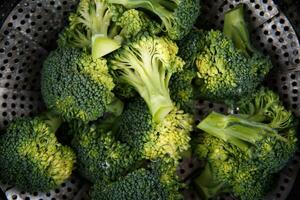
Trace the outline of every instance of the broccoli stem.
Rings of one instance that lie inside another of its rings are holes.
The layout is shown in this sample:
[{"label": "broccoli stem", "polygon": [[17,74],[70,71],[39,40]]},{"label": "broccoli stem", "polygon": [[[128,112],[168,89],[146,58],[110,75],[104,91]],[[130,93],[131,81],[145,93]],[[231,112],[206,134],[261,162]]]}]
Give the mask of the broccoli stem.
[{"label": "broccoli stem", "polygon": [[121,46],[121,42],[118,41],[110,38],[106,36],[99,34],[94,34],[92,38],[92,57],[95,59],[100,58],[120,48]]},{"label": "broccoli stem", "polygon": [[104,56],[116,50],[121,47],[121,42],[112,38],[109,37],[110,33],[110,28],[112,16],[110,12],[106,3],[99,1],[95,1],[95,10],[91,8],[91,15],[90,13],[91,19],[92,45],[92,56],[96,59]]},{"label": "broccoli stem", "polygon": [[224,25],[223,30],[224,34],[232,40],[236,48],[240,49],[243,52],[248,56],[251,56],[254,51],[255,51],[251,44],[250,36],[248,31],[247,24],[244,18],[244,6],[245,5],[241,4],[235,8],[229,11],[225,14],[224,21]]},{"label": "broccoli stem", "polygon": [[130,69],[126,69],[125,65],[123,70],[127,72],[126,76],[123,76],[124,80],[128,83],[132,85],[138,92],[145,101],[153,117],[154,121],[161,122],[165,117],[167,115],[174,109],[174,105],[171,99],[168,86],[169,82],[169,76],[165,69],[160,69],[162,68],[159,63],[151,63],[153,59],[149,57],[144,55],[142,63],[133,58],[129,56],[128,59],[132,61],[133,65],[131,67],[137,73],[133,73]]},{"label": "broccoli stem", "polygon": [[214,176],[211,171],[209,164],[206,164],[205,168],[203,170],[199,176],[192,181],[203,199],[206,200],[211,198],[214,197],[221,192],[226,192],[225,191],[223,191],[224,186],[224,183],[222,183],[216,182]]},{"label": "broccoli stem", "polygon": [[256,145],[259,141],[263,140],[267,136],[273,136],[282,141],[286,141],[286,139],[280,136],[276,130],[269,127],[268,125],[261,123],[248,120],[242,118],[234,115],[230,115],[226,116],[215,112],[212,112],[209,116],[204,119],[197,127],[202,130],[218,138],[235,145],[246,152],[247,152],[252,145]]},{"label": "broccoli stem", "polygon": [[62,118],[60,117],[56,114],[51,111],[47,111],[45,112],[40,114],[39,117],[40,118],[44,120],[46,124],[48,124],[52,131],[55,132],[56,132],[59,127],[60,127],[63,122]]}]

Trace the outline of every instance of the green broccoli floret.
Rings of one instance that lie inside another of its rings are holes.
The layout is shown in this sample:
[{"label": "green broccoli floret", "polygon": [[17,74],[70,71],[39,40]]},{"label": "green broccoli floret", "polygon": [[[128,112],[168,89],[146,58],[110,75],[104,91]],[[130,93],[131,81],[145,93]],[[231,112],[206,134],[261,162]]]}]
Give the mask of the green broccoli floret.
[{"label": "green broccoli floret", "polygon": [[193,182],[198,192],[199,192],[203,199],[210,199],[222,193],[231,193],[240,198],[247,200],[255,200],[264,196],[272,185],[272,181],[271,174],[261,174],[261,169],[258,169],[256,162],[248,161],[249,157],[245,156],[244,152],[235,146],[213,136],[205,133],[198,138],[199,143],[195,150],[195,152],[198,158],[207,162],[200,174]]},{"label": "green broccoli floret", "polygon": [[122,103],[115,98],[113,93],[111,92],[114,87],[113,79],[109,74],[106,60],[102,58],[94,59],[89,55],[78,49],[70,48],[60,48],[50,53],[43,65],[41,81],[41,89],[44,100],[48,108],[53,110],[67,120],[75,119],[79,119],[83,121],[90,121],[95,120],[103,115],[104,112],[109,111],[113,112],[117,114],[121,112],[122,108]]},{"label": "green broccoli floret", "polygon": [[160,159],[150,163],[147,167],[138,169],[130,173],[124,177],[120,177],[117,181],[111,183],[107,183],[102,181],[98,181],[94,186],[92,194],[92,199],[97,200],[103,199],[104,200],[116,199],[129,200],[136,199],[155,200],[159,199],[164,200],[178,200],[183,199],[180,189],[185,185],[180,183],[177,175],[176,174],[177,164],[172,161],[169,162],[163,159]]},{"label": "green broccoli floret", "polygon": [[[72,147],[75,151],[77,155],[77,169],[78,173],[87,179],[92,182],[96,182],[97,180],[106,181],[113,181],[122,176],[133,170],[140,161],[140,159],[135,151],[130,148],[127,144],[119,142],[120,141],[116,140],[112,132],[114,127],[117,124],[109,118],[96,123],[97,124],[88,125],[77,122],[74,123],[71,130],[74,137],[72,141]],[[116,120],[118,118],[112,117]]]},{"label": "green broccoli floret", "polygon": [[[272,67],[270,60],[257,51],[252,47],[244,17],[244,7],[241,5],[225,14],[224,27],[223,32],[217,30],[205,31],[195,31],[200,35],[195,37],[196,33],[192,32],[180,44],[183,52],[180,54],[185,61],[189,62],[193,62],[193,66],[197,71],[197,78],[195,82],[196,93],[201,97],[206,99],[230,103],[232,101],[251,94],[256,91],[258,86]],[[194,50],[198,48],[196,52]]]},{"label": "green broccoli floret", "polygon": [[125,108],[123,113],[120,117],[120,133],[118,134],[121,141],[126,142],[140,153],[143,158],[153,160],[165,157],[166,155],[175,160],[180,159],[182,153],[189,149],[190,145],[189,143],[190,139],[189,133],[192,129],[193,118],[188,114],[186,114],[179,110],[174,110],[167,115],[161,122],[157,123],[154,121],[145,102],[141,98],[129,99],[129,104]]},{"label": "green broccoli floret", "polygon": [[91,200],[110,200],[115,199],[130,200],[134,199],[153,200],[161,199],[162,200],[167,200],[167,195],[164,190],[163,186],[160,182],[158,177],[156,175],[145,169],[139,169],[121,178],[117,181],[112,183],[106,183],[101,180],[96,183],[93,188],[92,196]]},{"label": "green broccoli floret", "polygon": [[124,82],[134,87],[136,91],[140,94],[146,102],[153,117],[154,121],[159,122],[172,111],[175,107],[170,97],[169,87],[169,82],[172,74],[183,69],[184,63],[181,58],[177,56],[178,48],[174,42],[165,37],[159,37],[145,33],[136,37],[113,54],[109,60],[110,67],[118,78]]},{"label": "green broccoli floret", "polygon": [[178,40],[187,35],[193,26],[200,13],[200,0],[158,0],[160,1],[154,0],[106,0],[110,3],[116,4],[120,4],[130,9],[134,8],[135,9],[141,8],[149,11],[160,18],[162,25],[166,30],[170,38],[174,40]]},{"label": "green broccoli floret", "polygon": [[244,117],[251,120],[259,122],[267,123],[270,127],[278,129],[285,129],[293,123],[296,123],[292,115],[292,112],[287,110],[283,105],[279,98],[278,94],[277,94],[270,90],[265,88],[261,88],[257,93],[254,93],[250,96],[246,98],[243,98],[235,105],[238,109],[239,114]]},{"label": "green broccoli floret", "polygon": [[121,47],[122,41],[135,35],[142,30],[148,30],[154,33],[160,32],[158,25],[147,17],[143,12],[132,9],[131,10],[127,10],[123,7],[119,5],[110,5],[104,0],[81,0],[79,4],[76,12],[71,14],[69,18],[70,24],[61,34],[58,42],[61,46],[76,47],[86,49],[86,50],[91,49],[94,58],[98,58],[106,55]]},{"label": "green broccoli floret", "polygon": [[7,129],[5,134],[0,137],[0,176],[2,180],[12,185],[15,185],[28,192],[47,191],[58,186],[68,179],[72,172],[76,158],[74,152],[68,147],[62,146],[57,140],[55,133],[61,123],[61,119],[50,113],[45,113],[41,116],[33,118],[21,118],[12,122]]},{"label": "green broccoli floret", "polygon": [[[227,116],[213,112],[196,126],[204,132],[199,139],[200,142],[196,148],[196,153],[199,158],[207,161],[206,167],[199,177],[195,181],[196,185],[204,194],[206,198],[214,197],[221,192],[230,192],[243,200],[254,200],[263,197],[269,188],[273,175],[283,168],[296,151],[297,143],[295,124],[291,114],[289,122],[284,128],[280,125],[271,127],[269,123],[265,122],[263,123],[249,120],[245,115],[240,116],[236,115],[229,115]],[[270,121],[279,119],[272,118]]]},{"label": "green broccoli floret", "polygon": [[195,70],[191,69],[187,69],[182,72],[175,73],[172,77],[171,77],[169,89],[170,87],[170,94],[172,99],[178,107],[186,112],[190,113],[194,113],[194,105],[196,97],[195,90],[193,84],[193,82],[197,74]]},{"label": "green broccoli floret", "polygon": [[130,143],[135,148],[147,159],[153,160],[166,154],[173,158],[177,159],[181,152],[189,149],[189,142],[190,138],[189,133],[192,129],[192,125],[193,121],[191,116],[178,109],[174,104],[171,99],[168,85],[171,77],[174,72],[182,70],[184,64],[181,58],[177,56],[178,48],[176,44],[166,37],[159,37],[145,33],[138,36],[133,40],[129,42],[120,49],[110,56],[110,65],[116,77],[135,88],[135,89],[144,100],[138,100],[125,112],[121,118],[123,128],[121,128],[122,141]]},{"label": "green broccoli floret", "polygon": [[194,66],[194,63],[200,48],[204,47],[204,42],[202,39],[204,35],[203,31],[196,30],[192,30],[188,35],[178,42],[179,50],[179,56],[185,60],[185,67],[184,71],[177,72],[171,77],[170,84],[170,90],[172,99],[180,108],[189,113],[193,113],[193,106],[194,101],[197,97],[196,90],[194,87],[194,83],[197,76],[197,70]]}]

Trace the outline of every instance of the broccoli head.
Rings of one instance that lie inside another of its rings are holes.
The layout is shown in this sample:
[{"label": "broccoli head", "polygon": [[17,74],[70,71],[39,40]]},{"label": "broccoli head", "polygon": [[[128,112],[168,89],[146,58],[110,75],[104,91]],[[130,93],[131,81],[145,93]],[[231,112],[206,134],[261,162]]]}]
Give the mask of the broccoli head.
[{"label": "broccoli head", "polygon": [[289,127],[297,122],[293,116],[292,112],[286,109],[283,105],[279,98],[278,94],[266,88],[262,88],[255,93],[250,96],[246,98],[243,98],[235,105],[238,109],[239,114],[244,117],[251,120],[259,122],[267,123],[270,127],[278,129],[285,129]]},{"label": "broccoli head", "polygon": [[210,199],[222,193],[231,193],[235,196],[245,200],[256,200],[265,195],[272,184],[272,174],[262,174],[256,163],[249,160],[241,150],[235,146],[222,140],[208,134],[204,133],[198,139],[199,142],[197,147],[195,148],[195,152],[198,158],[207,162],[204,168],[198,177],[193,181],[196,188],[204,199]]},{"label": "broccoli head", "polygon": [[127,144],[122,143],[115,139],[112,129],[116,122],[110,122],[111,120],[109,118],[91,125],[83,124],[79,122],[75,122],[73,123],[71,131],[74,136],[72,143],[72,147],[75,151],[77,155],[77,170],[81,175],[87,179],[92,182],[96,182],[97,180],[106,181],[111,181],[115,180],[119,177],[125,175],[135,167],[140,160],[136,152],[131,149]]},{"label": "broccoli head", "polygon": [[193,84],[194,79],[195,81],[196,74],[197,74],[195,70],[188,68],[181,72],[175,73],[171,78],[169,87],[170,89],[170,94],[173,101],[178,107],[188,113],[194,113],[194,102],[196,98],[195,90]]},{"label": "broccoli head", "polygon": [[123,113],[120,117],[120,130],[119,136],[120,140],[126,142],[135,149],[146,159],[153,160],[167,156],[176,160],[180,158],[182,153],[189,149],[190,133],[192,129],[193,118],[188,114],[186,114],[179,110],[174,110],[159,123],[154,122],[154,121],[145,102],[140,98],[130,99],[128,106],[127,104]]},{"label": "broccoli head", "polygon": [[90,121],[95,120],[103,115],[104,112],[109,111],[116,113],[120,112],[122,109],[122,103],[115,98],[113,93],[111,92],[114,87],[113,79],[109,74],[106,60],[102,58],[94,59],[89,55],[78,49],[72,48],[60,48],[50,53],[43,65],[41,81],[41,89],[44,100],[48,108],[52,109],[66,120],[77,119],[84,121]]},{"label": "broccoli head", "polygon": [[29,192],[46,191],[53,189],[61,184],[68,179],[72,172],[76,158],[74,152],[68,147],[62,146],[56,139],[55,132],[62,122],[58,117],[48,113],[41,116],[32,119],[30,118],[21,118],[12,122],[7,129],[5,134],[0,137],[0,160],[1,164],[0,169],[0,176],[2,180],[7,182],[12,185],[15,185]]},{"label": "broccoli head", "polygon": [[[258,199],[264,196],[272,183],[272,179],[275,173],[279,172],[286,164],[296,151],[297,143],[295,123],[292,115],[288,116],[291,118],[285,127],[279,126],[271,126],[272,123],[251,121],[245,114],[241,115],[223,115],[218,113],[212,112],[196,127],[204,131],[198,141],[200,141],[196,149],[196,153],[199,159],[207,161],[205,168],[201,174],[195,181],[196,185],[202,192],[206,198],[214,197],[221,192],[230,192],[243,200],[253,200]],[[286,117],[281,119],[286,121]],[[279,120],[275,118],[271,120]]]},{"label": "broccoli head", "polygon": [[142,168],[135,171],[131,173],[124,177],[118,179],[118,181],[110,183],[106,183],[100,180],[94,185],[92,195],[92,200],[110,200],[115,199],[130,200],[134,199],[153,200],[161,199],[162,200],[166,200],[167,198],[166,192],[164,190],[163,186],[160,182],[158,177],[154,174],[147,170]]},{"label": "broccoli head", "polygon": [[[272,66],[270,60],[257,51],[252,47],[244,17],[244,11],[243,6],[239,6],[225,14],[224,28],[223,32],[216,30],[206,31],[196,31],[191,33],[180,44],[183,52],[181,55],[184,60],[192,63],[197,72],[197,78],[195,82],[196,93],[198,93],[200,97],[216,101],[228,101],[229,104],[232,101],[251,94],[255,91],[271,68]],[[188,40],[192,40],[194,41],[185,42]],[[195,36],[197,32],[199,36]],[[197,51],[194,50],[198,47]]]},{"label": "broccoli head", "polygon": [[197,70],[194,66],[195,59],[200,48],[204,47],[204,42],[202,39],[205,32],[193,29],[188,35],[178,42],[179,50],[178,55],[182,58],[184,58],[185,66],[184,70],[176,73],[171,77],[170,84],[169,86],[172,99],[180,108],[187,112],[193,113],[193,103],[197,96],[196,89],[194,86],[195,79],[197,78]]},{"label": "broccoli head", "polygon": [[129,9],[144,9],[151,12],[160,18],[162,26],[164,27],[170,38],[174,40],[178,40],[187,35],[192,28],[194,24],[200,13],[200,0],[158,0],[160,1],[154,0],[108,0],[109,3],[120,4]]},{"label": "broccoli head", "polygon": [[123,7],[119,5],[113,5],[109,4],[104,0],[81,0],[75,13],[72,13],[69,18],[70,25],[61,33],[58,43],[59,42],[60,46],[64,46],[81,48],[87,50],[91,49],[94,58],[98,58],[106,55],[121,47],[122,41],[134,36],[142,30],[147,30],[154,33],[160,32],[158,24],[148,18],[142,11],[138,11],[133,9],[127,10]]},{"label": "broccoli head", "polygon": [[183,198],[183,197],[180,191],[184,186],[184,184],[179,182],[179,178],[176,174],[176,170],[178,165],[178,162],[169,161],[165,159],[158,159],[148,164],[150,165],[135,170],[124,177],[120,177],[117,181],[108,183],[101,181],[97,181],[93,189],[92,195],[92,199],[98,200],[103,199],[120,199],[129,200],[134,199],[165,200],[169,199],[174,200],[179,200]]}]

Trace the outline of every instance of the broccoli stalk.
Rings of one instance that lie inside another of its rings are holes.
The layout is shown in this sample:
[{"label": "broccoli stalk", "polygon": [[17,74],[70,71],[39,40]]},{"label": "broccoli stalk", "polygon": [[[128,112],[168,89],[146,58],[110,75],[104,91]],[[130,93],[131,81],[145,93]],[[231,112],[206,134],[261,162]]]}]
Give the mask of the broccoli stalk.
[{"label": "broccoli stalk", "polygon": [[215,112],[211,112],[197,127],[200,129],[213,136],[235,145],[246,152],[252,148],[251,145],[255,145],[255,146],[268,137],[271,137],[280,141],[284,142],[288,142],[288,140],[278,134],[277,130],[273,129],[266,124],[261,123],[247,120],[240,117],[234,115],[230,115],[226,116]]},{"label": "broccoli stalk", "polygon": [[213,172],[210,166],[208,165],[206,165],[201,174],[193,180],[193,182],[197,190],[200,191],[202,197],[204,197],[204,200],[209,199],[213,197],[221,191],[224,192],[226,192],[228,185],[215,179]]},{"label": "broccoli stalk", "polygon": [[240,4],[235,8],[229,11],[225,14],[224,21],[223,33],[229,38],[232,40],[236,48],[242,50],[242,52],[246,55],[250,57],[253,53],[255,51],[251,44],[251,42],[247,24],[244,18],[244,4]]},{"label": "broccoli stalk", "polygon": [[44,121],[44,123],[48,125],[50,130],[55,133],[61,125],[63,122],[62,118],[56,114],[52,111],[46,111],[48,112],[44,112],[39,115],[39,118]]},{"label": "broccoli stalk", "polygon": [[156,15],[161,19],[162,23],[171,39],[178,40],[185,36],[191,29],[197,18],[200,13],[200,1],[198,0],[167,0],[159,0],[161,1],[153,0],[108,0],[109,3],[117,4],[121,4],[127,8],[135,9],[142,8],[149,11],[154,13]]}]

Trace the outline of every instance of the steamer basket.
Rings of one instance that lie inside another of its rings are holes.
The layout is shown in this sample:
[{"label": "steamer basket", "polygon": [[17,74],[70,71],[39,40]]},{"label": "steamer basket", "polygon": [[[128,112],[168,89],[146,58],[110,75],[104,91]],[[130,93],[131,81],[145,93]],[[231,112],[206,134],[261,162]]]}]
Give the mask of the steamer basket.
[{"label": "steamer basket", "polygon": [[[69,12],[76,8],[77,0],[21,0],[14,8],[6,18],[0,31],[0,128],[4,129],[13,118],[37,114],[45,108],[40,93],[40,71],[43,61],[51,50],[55,48],[55,43],[58,34],[64,26]],[[225,12],[240,3],[247,3],[247,14],[252,28],[251,33],[253,44],[265,54],[270,56],[274,65],[274,69],[265,81],[266,85],[278,92],[284,104],[294,112],[296,116],[300,117],[300,98],[298,92],[300,93],[300,46],[296,33],[288,19],[272,0],[202,0],[202,8],[201,24],[211,28],[221,28],[224,22],[223,17]],[[88,191],[90,187],[88,183],[74,173],[71,178],[55,190],[44,193],[37,192],[28,193],[5,183],[0,183],[0,187],[9,200],[89,200]],[[300,149],[282,172],[278,175],[279,179],[276,187],[267,195],[266,200],[285,200],[291,190],[300,166]],[[182,180],[188,182],[197,169],[201,168],[202,163],[192,158],[181,161],[178,173]],[[213,110],[225,113],[232,112],[223,105],[200,100],[195,104],[198,112],[196,117],[199,121],[203,115]],[[183,191],[186,200],[200,199],[194,191]],[[0,6],[0,10],[4,8],[8,9],[14,6],[16,1],[11,1]],[[219,200],[232,200],[235,198],[225,193]],[[0,21],[6,16],[0,16]]]}]

